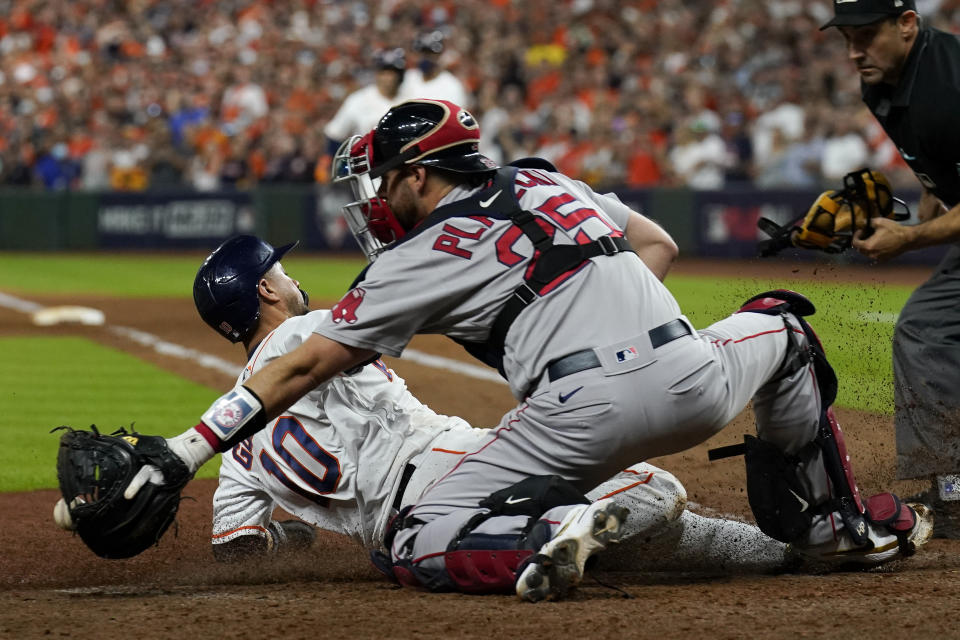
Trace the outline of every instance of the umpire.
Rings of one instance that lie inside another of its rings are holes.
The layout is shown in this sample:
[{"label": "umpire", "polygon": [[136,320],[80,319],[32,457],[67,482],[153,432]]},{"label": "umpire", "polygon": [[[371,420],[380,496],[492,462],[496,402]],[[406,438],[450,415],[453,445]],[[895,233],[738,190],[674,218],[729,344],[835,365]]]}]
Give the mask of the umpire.
[{"label": "umpire", "polygon": [[905,226],[888,219],[873,219],[875,233],[865,238],[858,232],[852,245],[867,257],[884,260],[904,252],[937,245],[953,244],[931,278],[914,292],[900,313],[893,340],[895,419],[899,478],[931,478],[931,489],[921,497],[936,510],[935,537],[960,538],[960,360],[960,136],[960,42],[956,36],[923,25],[913,0],[835,0],[835,17],[821,28],[836,27],[846,40],[848,55],[861,77],[862,98],[918,178],[923,189],[918,212],[919,225]]}]

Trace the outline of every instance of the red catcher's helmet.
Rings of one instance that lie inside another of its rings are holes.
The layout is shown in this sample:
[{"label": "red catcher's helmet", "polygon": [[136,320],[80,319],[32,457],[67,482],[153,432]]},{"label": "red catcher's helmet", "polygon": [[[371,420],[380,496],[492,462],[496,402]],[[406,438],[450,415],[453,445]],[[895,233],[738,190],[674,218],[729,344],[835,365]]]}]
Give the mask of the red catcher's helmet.
[{"label": "red catcher's helmet", "polygon": [[442,100],[417,99],[408,101],[391,108],[374,129],[371,141],[372,154],[371,173],[375,178],[404,164],[417,164],[435,167],[461,173],[491,172],[499,167],[496,163],[479,153],[478,148],[480,134],[478,122],[467,110],[451,102]]},{"label": "red catcher's helmet", "polygon": [[365,136],[355,136],[344,142],[335,155],[331,174],[336,182],[349,182],[355,199],[341,209],[361,247],[371,261],[406,233],[394,216],[387,203],[377,195],[380,179],[386,172],[406,164],[417,164],[464,174],[488,173],[497,169],[498,165],[478,152],[479,128],[476,120],[468,111],[453,103],[441,100],[417,99],[402,103],[390,109],[374,130]]}]

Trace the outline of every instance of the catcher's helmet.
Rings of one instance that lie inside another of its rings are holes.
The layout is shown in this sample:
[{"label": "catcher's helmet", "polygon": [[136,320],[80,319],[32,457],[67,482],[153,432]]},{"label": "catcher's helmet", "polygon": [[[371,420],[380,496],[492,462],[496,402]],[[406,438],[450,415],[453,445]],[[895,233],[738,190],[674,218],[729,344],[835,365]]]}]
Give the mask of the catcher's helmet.
[{"label": "catcher's helmet", "polygon": [[332,171],[335,182],[348,182],[355,200],[342,207],[345,218],[363,250],[371,261],[406,233],[385,201],[377,195],[381,176],[390,170],[405,164],[418,164],[464,174],[478,174],[495,171],[498,165],[478,152],[479,127],[473,116],[459,105],[443,100],[417,99],[405,102],[390,109],[373,131],[364,136],[355,136],[345,141],[334,156]]},{"label": "catcher's helmet", "polygon": [[373,130],[370,147],[370,173],[373,178],[380,177],[389,170],[405,164],[416,164],[435,167],[461,173],[473,173],[488,172],[497,169],[498,165],[478,151],[480,133],[477,121],[467,110],[451,102],[443,100],[417,99],[402,103],[390,109]]},{"label": "catcher's helmet", "polygon": [[295,242],[276,248],[253,235],[239,235],[225,241],[208,256],[197,272],[193,289],[195,305],[204,321],[222,335],[234,343],[241,341],[253,330],[260,316],[260,304],[257,288],[260,278],[286,253],[295,246]]}]

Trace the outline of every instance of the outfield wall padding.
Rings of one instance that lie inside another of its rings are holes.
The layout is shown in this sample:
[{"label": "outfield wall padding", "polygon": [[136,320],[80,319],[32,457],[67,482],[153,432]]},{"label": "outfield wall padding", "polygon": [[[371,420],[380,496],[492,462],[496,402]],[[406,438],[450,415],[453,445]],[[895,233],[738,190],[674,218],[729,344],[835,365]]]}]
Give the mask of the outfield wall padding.
[{"label": "outfield wall padding", "polygon": [[[0,250],[199,249],[210,249],[227,237],[239,233],[256,233],[274,243],[300,240],[303,248],[316,251],[356,251],[356,244],[338,210],[350,197],[342,188],[328,185],[269,185],[252,190],[205,193],[188,191],[128,192],[48,192],[9,189],[0,191]],[[756,257],[756,243],[766,237],[756,227],[761,215],[782,224],[803,214],[820,192],[808,190],[759,190],[749,187],[732,187],[717,191],[695,191],[687,189],[611,189],[624,203],[658,221],[675,239],[683,255],[739,259]],[[919,263],[934,263],[943,252],[942,248],[907,254],[898,260]],[[920,192],[899,193],[915,212]],[[822,259],[822,255],[799,251],[785,253],[789,257]],[[865,261],[854,252],[847,252],[833,261]]]}]

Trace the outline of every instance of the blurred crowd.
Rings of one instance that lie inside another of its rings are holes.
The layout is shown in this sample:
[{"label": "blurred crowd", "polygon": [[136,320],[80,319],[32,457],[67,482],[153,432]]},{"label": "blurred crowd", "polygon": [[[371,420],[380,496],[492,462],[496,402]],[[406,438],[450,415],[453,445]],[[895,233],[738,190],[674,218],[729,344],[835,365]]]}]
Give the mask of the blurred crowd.
[{"label": "blurred crowd", "polygon": [[[458,78],[481,125],[483,151],[500,162],[532,154],[552,160],[562,171],[598,186],[686,186],[709,189],[751,184],[766,188],[837,185],[843,173],[867,165],[886,170],[895,184],[915,186],[911,174],[859,100],[859,83],[837,30],[817,30],[832,14],[831,0],[722,0],[706,2],[686,0],[272,0],[0,0],[0,187],[18,185],[52,189],[245,189],[257,184],[327,182],[332,142],[324,130],[348,95],[375,82],[375,55],[399,48],[411,53],[405,64],[416,65],[412,44],[426,32],[442,34],[437,64]],[[927,23],[948,31],[960,31],[960,0],[920,0],[917,6]]]}]

